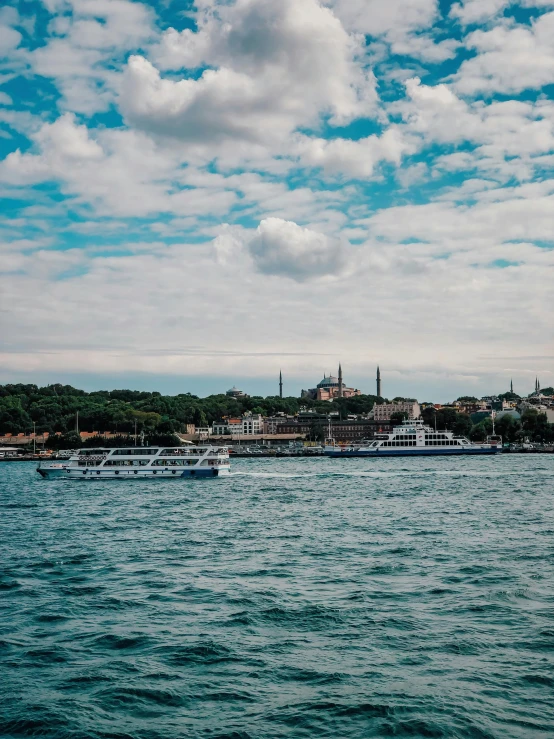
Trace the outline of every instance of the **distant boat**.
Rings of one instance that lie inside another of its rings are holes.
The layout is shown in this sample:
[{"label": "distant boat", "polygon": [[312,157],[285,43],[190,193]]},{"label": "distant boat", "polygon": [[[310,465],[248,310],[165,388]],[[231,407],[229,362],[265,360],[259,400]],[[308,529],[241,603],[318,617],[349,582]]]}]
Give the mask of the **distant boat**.
[{"label": "distant boat", "polygon": [[462,436],[455,436],[453,432],[447,431],[438,431],[424,424],[421,419],[404,421],[401,425],[394,427],[392,433],[384,434],[377,434],[373,440],[366,445],[362,445],[356,448],[350,447],[341,450],[337,447],[326,447],[325,455],[332,457],[356,457],[415,456],[474,455],[495,454],[502,451],[502,442],[501,437],[490,437],[488,443],[475,443]]},{"label": "distant boat", "polygon": [[159,479],[177,477],[213,477],[230,474],[229,452],[227,447],[203,446],[187,446],[174,448],[152,447],[118,448],[113,449],[97,448],[75,450],[67,463],[44,466],[39,464],[37,471],[43,478],[84,479],[134,479],[138,478]]}]

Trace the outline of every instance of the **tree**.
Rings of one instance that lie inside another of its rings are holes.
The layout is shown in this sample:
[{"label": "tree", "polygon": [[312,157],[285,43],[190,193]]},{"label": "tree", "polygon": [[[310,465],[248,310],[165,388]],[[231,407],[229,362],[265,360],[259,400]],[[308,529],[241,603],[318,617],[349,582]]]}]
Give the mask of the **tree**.
[{"label": "tree", "polygon": [[470,439],[473,441],[485,441],[486,437],[492,432],[492,421],[490,418],[486,418],[478,424],[473,427],[470,433]]},{"label": "tree", "polygon": [[206,414],[200,407],[197,407],[194,412],[194,423],[196,427],[204,428],[204,427],[208,426],[208,422]]},{"label": "tree", "polygon": [[458,402],[465,403],[477,403],[478,399],[474,396],[462,396],[457,399]]},{"label": "tree", "polygon": [[392,426],[399,425],[405,420],[408,418],[408,413],[399,411],[398,411],[391,414],[391,422]]},{"label": "tree", "polygon": [[495,423],[495,431],[502,436],[503,443],[504,442],[512,443],[516,441],[519,436],[521,429],[521,421],[510,414],[503,414]]},{"label": "tree", "polygon": [[501,400],[512,401],[516,401],[521,399],[520,396],[515,393],[509,392],[510,391],[507,392],[502,394],[497,397]]},{"label": "tree", "polygon": [[471,432],[473,425],[470,417],[466,414],[458,413],[454,423],[452,429],[455,435],[462,436],[468,436]]},{"label": "tree", "polygon": [[61,435],[58,439],[59,444],[58,448],[63,449],[67,449],[80,448],[82,445],[82,441],[80,435],[74,431],[70,431],[66,433]]},{"label": "tree", "polygon": [[320,423],[315,422],[311,425],[308,433],[308,437],[310,441],[314,441],[325,442],[325,431],[323,427]]}]

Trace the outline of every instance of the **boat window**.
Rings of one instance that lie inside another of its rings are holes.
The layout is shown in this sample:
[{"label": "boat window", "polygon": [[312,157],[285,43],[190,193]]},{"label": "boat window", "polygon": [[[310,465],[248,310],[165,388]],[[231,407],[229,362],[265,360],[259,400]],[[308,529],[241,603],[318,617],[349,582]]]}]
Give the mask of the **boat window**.
[{"label": "boat window", "polygon": [[184,466],[196,465],[197,459],[167,458],[164,459],[158,458],[152,462],[152,466],[160,467],[159,466],[165,467]]},{"label": "boat window", "polygon": [[157,453],[158,449],[154,448],[122,448],[113,450],[112,456],[151,456]]},{"label": "boat window", "polygon": [[129,466],[133,467],[140,466],[145,466],[148,464],[148,460],[138,460],[128,459],[130,460],[122,459],[108,459],[104,464],[105,467],[114,466]]}]

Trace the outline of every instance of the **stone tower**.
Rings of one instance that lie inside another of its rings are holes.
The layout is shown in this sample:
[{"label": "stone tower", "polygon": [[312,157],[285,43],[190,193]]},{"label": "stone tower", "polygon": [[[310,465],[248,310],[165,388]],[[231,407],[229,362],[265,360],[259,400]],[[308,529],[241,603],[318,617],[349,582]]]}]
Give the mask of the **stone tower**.
[{"label": "stone tower", "polygon": [[379,366],[377,366],[376,385],[376,393],[378,397],[382,397],[381,392],[381,377],[380,370]]},{"label": "stone tower", "polygon": [[280,371],[279,378],[279,397],[282,398],[283,398],[283,386],[282,375],[282,371]]}]

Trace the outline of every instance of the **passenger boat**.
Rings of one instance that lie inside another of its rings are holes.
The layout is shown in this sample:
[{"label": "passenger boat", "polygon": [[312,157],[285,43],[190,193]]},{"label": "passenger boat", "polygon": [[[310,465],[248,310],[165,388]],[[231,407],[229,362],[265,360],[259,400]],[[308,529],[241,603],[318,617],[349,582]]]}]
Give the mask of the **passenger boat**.
[{"label": "passenger boat", "polygon": [[417,456],[476,455],[488,455],[502,452],[502,444],[501,437],[491,437],[487,443],[475,443],[462,436],[456,436],[450,431],[438,431],[424,424],[421,419],[404,421],[401,425],[394,427],[392,433],[384,434],[377,434],[373,440],[356,448],[350,447],[342,449],[335,447],[326,447],[326,455],[332,457],[356,457]]},{"label": "passenger boat", "polygon": [[203,446],[189,446],[173,448],[154,447],[146,448],[89,448],[76,450],[67,463],[44,466],[40,463],[36,470],[43,478],[88,479],[99,479],[114,478],[118,479],[192,477],[215,477],[230,474],[229,452],[227,447]]}]

